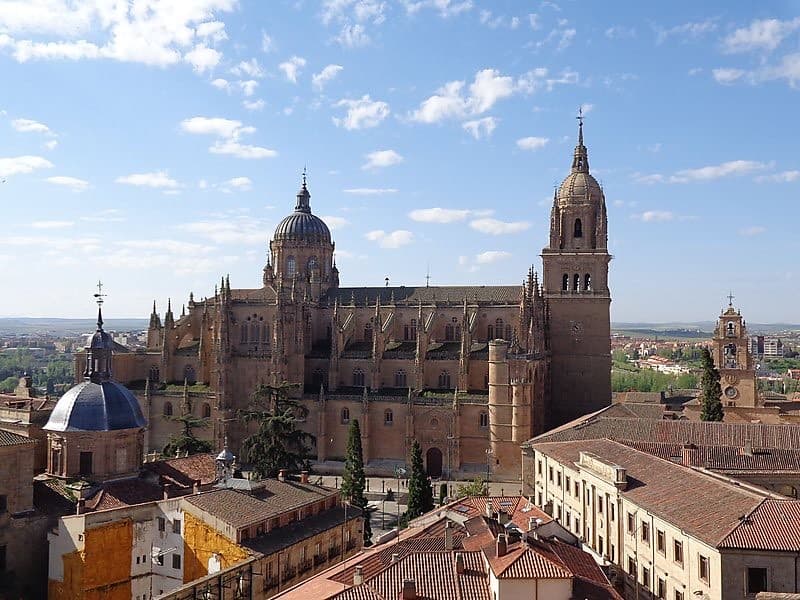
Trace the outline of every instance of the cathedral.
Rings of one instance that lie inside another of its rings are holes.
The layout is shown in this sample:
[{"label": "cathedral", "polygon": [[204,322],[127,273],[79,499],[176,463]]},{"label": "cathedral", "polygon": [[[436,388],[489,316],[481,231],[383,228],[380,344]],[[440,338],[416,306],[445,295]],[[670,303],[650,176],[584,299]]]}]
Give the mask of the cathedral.
[{"label": "cathedral", "polygon": [[[478,475],[519,478],[521,458],[519,444],[540,432],[610,404],[610,294],[608,284],[607,216],[603,190],[590,173],[581,120],[570,172],[554,194],[548,246],[542,250],[543,280],[531,267],[522,285],[340,287],[334,243],[328,226],[313,211],[305,175],[292,212],[279,223],[272,237],[260,288],[233,288],[227,276],[219,282],[212,297],[197,299],[190,295],[187,309],[177,319],[169,306],[162,322],[154,304],[147,335],[147,351],[131,352],[120,346],[114,350],[114,376],[136,392],[149,424],[144,443],[148,451],[160,451],[176,428],[174,416],[190,413],[208,420],[209,427],[197,432],[220,448],[225,436],[235,451],[250,431],[237,417],[259,383],[294,383],[298,398],[309,410],[301,427],[316,437],[313,455],[321,466],[343,461],[349,421],[360,420],[365,463],[375,473],[383,473],[406,461],[413,439],[419,440],[429,476],[466,477]],[[85,368],[78,357],[78,373]]]}]

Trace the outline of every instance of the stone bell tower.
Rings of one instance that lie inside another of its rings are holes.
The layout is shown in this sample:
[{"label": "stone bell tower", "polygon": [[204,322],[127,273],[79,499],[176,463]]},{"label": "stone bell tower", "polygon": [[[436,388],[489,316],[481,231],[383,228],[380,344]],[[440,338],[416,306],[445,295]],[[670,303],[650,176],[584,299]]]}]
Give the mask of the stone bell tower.
[{"label": "stone bell tower", "polygon": [[729,295],[729,305],[719,317],[713,340],[713,358],[716,366],[720,373],[721,385],[723,394],[722,401],[724,406],[740,406],[753,407],[759,405],[754,364],[749,350],[746,324],[741,315],[732,304],[733,296]]},{"label": "stone bell tower", "polygon": [[583,119],[581,114],[579,121],[578,143],[575,147],[571,170],[555,194],[551,214],[550,243],[542,251],[544,282],[544,295],[549,307],[549,330],[551,354],[551,382],[550,405],[547,411],[549,426],[555,426],[606,406],[611,402],[610,297],[608,282],[608,268],[611,258],[607,248],[607,215],[603,190],[589,171],[588,153],[583,140]]}]

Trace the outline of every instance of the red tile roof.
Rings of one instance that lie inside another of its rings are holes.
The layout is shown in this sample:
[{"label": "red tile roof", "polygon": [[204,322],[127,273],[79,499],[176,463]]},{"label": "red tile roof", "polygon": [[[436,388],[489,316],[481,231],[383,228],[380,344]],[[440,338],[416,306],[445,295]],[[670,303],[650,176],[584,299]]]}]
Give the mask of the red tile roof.
[{"label": "red tile roof", "polygon": [[742,519],[739,523],[720,544],[719,548],[766,550],[769,551],[800,552],[800,501],[766,499]]},{"label": "red tile roof", "polygon": [[142,468],[157,475],[162,483],[168,483],[183,488],[192,488],[194,481],[200,480],[201,486],[210,485],[216,481],[216,468],[213,454],[196,454],[191,456],[157,461],[145,464]]}]

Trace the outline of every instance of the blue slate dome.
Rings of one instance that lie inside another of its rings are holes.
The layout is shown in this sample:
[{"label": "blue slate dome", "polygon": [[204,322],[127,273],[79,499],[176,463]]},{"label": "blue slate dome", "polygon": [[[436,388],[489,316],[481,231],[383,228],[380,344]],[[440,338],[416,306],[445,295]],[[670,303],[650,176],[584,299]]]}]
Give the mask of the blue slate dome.
[{"label": "blue slate dome", "polygon": [[137,399],[126,387],[116,381],[106,380],[98,383],[87,381],[82,382],[67,391],[58,401],[44,429],[50,431],[110,431],[146,427],[146,422]]},{"label": "blue slate dome", "polygon": [[331,243],[331,233],[324,221],[311,213],[310,202],[310,197],[304,174],[302,186],[297,195],[296,205],[294,211],[280,222],[276,228],[273,239],[277,241],[283,240],[319,243]]}]

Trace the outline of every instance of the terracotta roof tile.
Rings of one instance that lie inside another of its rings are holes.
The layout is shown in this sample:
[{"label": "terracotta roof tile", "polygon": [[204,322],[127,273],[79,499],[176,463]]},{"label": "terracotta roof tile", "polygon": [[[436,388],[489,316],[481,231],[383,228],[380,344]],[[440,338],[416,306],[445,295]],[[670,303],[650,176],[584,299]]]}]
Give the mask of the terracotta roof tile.
[{"label": "terracotta roof tile", "polygon": [[35,444],[37,440],[8,431],[0,429],[0,446],[8,446],[30,444]]},{"label": "terracotta roof tile", "polygon": [[154,473],[165,483],[169,483],[185,488],[191,488],[195,480],[200,480],[200,485],[208,485],[216,481],[216,468],[213,454],[196,454],[191,456],[157,461],[145,464],[143,468],[147,471]]},{"label": "terracotta roof tile", "polygon": [[722,542],[719,547],[726,548],[794,552],[800,552],[800,502],[792,500],[783,500],[766,499],[754,510],[745,516]]}]

